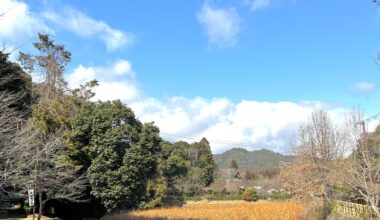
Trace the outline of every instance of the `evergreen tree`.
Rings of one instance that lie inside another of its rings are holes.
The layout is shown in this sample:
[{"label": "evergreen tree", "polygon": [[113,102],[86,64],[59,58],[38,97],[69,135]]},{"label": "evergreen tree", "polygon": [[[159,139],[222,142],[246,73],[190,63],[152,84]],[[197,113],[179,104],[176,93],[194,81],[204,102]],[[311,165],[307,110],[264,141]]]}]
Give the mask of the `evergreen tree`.
[{"label": "evergreen tree", "polygon": [[31,111],[32,99],[32,83],[31,76],[25,72],[23,70],[18,64],[13,62],[9,61],[9,55],[0,51],[0,93],[4,94],[5,93],[16,95],[17,100],[13,103],[10,107],[16,108],[25,118],[29,115]]},{"label": "evergreen tree", "polygon": [[191,144],[184,142],[177,142],[182,145],[186,152],[186,159],[188,162],[188,169],[187,178],[183,182],[181,187],[184,193],[190,195],[199,194],[203,192],[205,187],[209,186],[213,181],[214,163],[209,143],[206,138],[202,138],[200,142],[195,142]]},{"label": "evergreen tree", "polygon": [[83,201],[83,193],[86,188],[87,180],[84,176],[78,174],[78,169],[66,163],[62,160],[63,146],[63,136],[66,129],[75,112],[76,102],[73,102],[72,97],[67,92],[66,81],[63,79],[65,67],[70,60],[71,55],[69,51],[65,50],[64,46],[55,44],[47,35],[39,34],[39,42],[33,43],[38,53],[37,55],[20,53],[19,60],[25,69],[43,76],[42,82],[35,86],[38,97],[32,107],[32,112],[26,124],[22,126],[15,140],[16,146],[12,146],[9,150],[11,156],[10,160],[12,164],[14,172],[12,178],[15,188],[20,189],[22,193],[29,189],[34,189],[38,199],[39,211],[38,219],[40,219],[44,206],[46,202],[53,199],[57,200],[62,199],[72,201]]},{"label": "evergreen tree", "polygon": [[92,187],[91,194],[100,199],[108,211],[124,208],[130,209],[138,206],[143,199],[148,181],[154,175],[156,170],[157,156],[160,151],[160,144],[159,129],[150,123],[143,124],[135,118],[133,112],[119,101],[108,102],[86,103],[80,110],[72,122],[68,143],[68,147],[71,153],[70,157],[76,165],[82,166],[83,171],[88,170],[88,176]]},{"label": "evergreen tree", "polygon": [[157,171],[153,178],[149,180],[144,201],[139,207],[146,208],[151,208],[155,207],[171,205],[176,204],[182,204],[183,202],[182,196],[183,192],[179,189],[178,185],[183,179],[186,175],[188,170],[188,164],[186,160],[186,152],[182,145],[174,142],[174,144],[164,141],[161,144],[161,151],[159,155]]}]

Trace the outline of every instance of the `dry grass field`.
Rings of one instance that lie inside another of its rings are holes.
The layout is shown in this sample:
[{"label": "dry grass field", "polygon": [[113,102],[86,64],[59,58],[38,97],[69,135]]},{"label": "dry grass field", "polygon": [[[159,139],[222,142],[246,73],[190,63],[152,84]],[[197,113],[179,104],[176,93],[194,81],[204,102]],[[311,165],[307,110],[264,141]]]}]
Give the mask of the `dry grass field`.
[{"label": "dry grass field", "polygon": [[177,219],[182,220],[189,219],[210,220],[208,219],[223,220],[281,220],[295,220],[300,218],[303,212],[303,205],[294,203],[280,202],[266,202],[256,202],[250,203],[246,202],[201,204],[189,204],[183,207],[155,209],[142,211],[135,211],[130,213],[118,214],[104,218],[108,220],[124,219],[147,220],[153,220],[157,219],[162,220]]}]

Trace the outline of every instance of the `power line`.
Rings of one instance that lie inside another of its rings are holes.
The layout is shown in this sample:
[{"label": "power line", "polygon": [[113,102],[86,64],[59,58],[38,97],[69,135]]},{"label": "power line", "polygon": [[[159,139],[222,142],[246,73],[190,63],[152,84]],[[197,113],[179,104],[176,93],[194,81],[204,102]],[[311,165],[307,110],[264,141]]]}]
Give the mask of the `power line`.
[{"label": "power line", "polygon": [[[247,143],[242,143],[234,142],[223,140],[219,140],[207,139],[209,143],[220,144],[233,146],[238,147],[248,148],[252,149],[256,149],[260,147],[264,147],[269,148],[271,147],[267,145],[254,145]],[[199,140],[203,138],[204,137],[198,137],[185,135],[168,132],[162,131],[159,133],[164,136],[168,136],[173,137],[185,139],[195,140]]]},{"label": "power line", "polygon": [[368,118],[363,120],[364,121],[368,122],[369,121],[373,119],[375,119],[379,117],[380,117],[380,113],[376,113],[378,114],[373,115]]}]

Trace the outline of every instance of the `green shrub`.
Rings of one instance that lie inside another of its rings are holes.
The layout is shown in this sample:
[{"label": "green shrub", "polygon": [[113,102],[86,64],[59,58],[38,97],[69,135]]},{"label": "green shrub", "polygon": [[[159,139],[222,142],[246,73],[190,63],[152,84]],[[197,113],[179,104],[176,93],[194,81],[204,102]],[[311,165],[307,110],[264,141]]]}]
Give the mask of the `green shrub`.
[{"label": "green shrub", "polygon": [[250,188],[246,188],[248,189],[245,189],[242,195],[242,199],[246,201],[257,201],[259,198],[259,196],[255,189]]}]

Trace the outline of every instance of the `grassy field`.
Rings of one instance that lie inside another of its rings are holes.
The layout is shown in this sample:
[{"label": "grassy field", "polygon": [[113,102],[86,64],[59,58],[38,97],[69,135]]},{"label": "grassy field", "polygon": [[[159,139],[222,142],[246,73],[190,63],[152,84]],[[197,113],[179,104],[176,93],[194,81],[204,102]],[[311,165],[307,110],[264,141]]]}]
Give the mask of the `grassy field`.
[{"label": "grassy field", "polygon": [[299,219],[303,212],[303,207],[301,204],[282,202],[253,202],[251,203],[238,201],[240,202],[207,203],[198,203],[188,204],[184,207],[156,209],[141,211],[135,211],[130,213],[118,214],[105,218],[108,220],[124,219],[147,220],[152,220],[157,219],[162,220],[177,219],[181,220],[190,219],[200,219],[241,220],[273,220],[277,219],[286,220],[292,220]]}]

